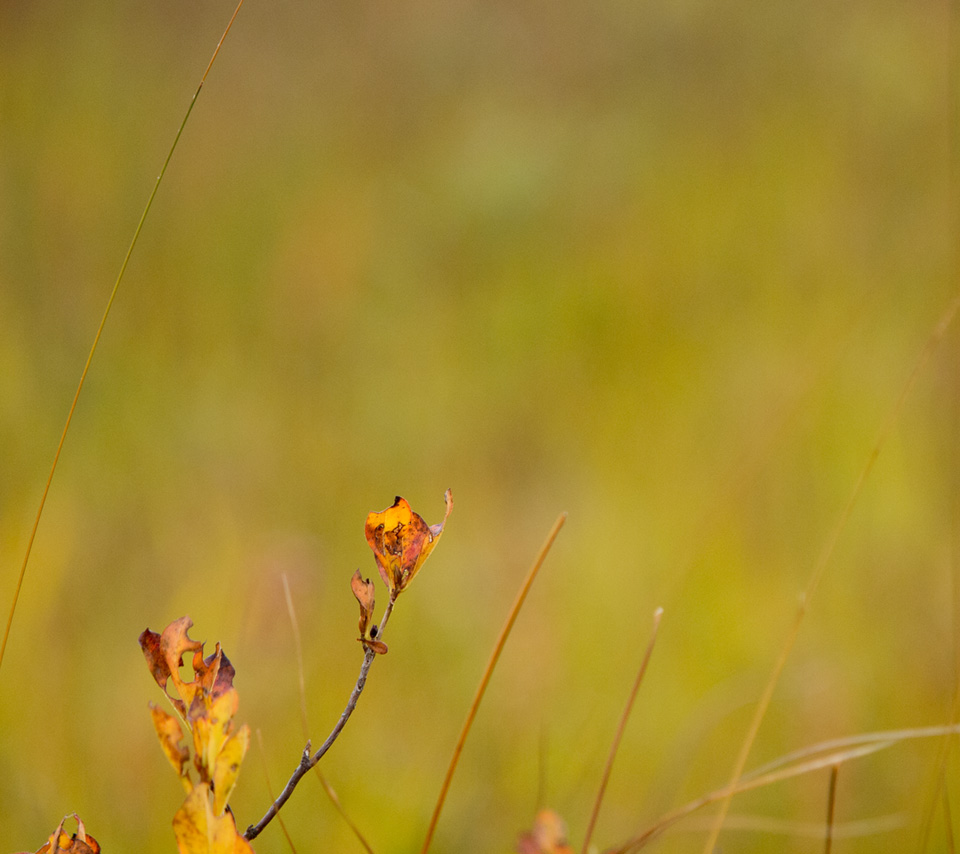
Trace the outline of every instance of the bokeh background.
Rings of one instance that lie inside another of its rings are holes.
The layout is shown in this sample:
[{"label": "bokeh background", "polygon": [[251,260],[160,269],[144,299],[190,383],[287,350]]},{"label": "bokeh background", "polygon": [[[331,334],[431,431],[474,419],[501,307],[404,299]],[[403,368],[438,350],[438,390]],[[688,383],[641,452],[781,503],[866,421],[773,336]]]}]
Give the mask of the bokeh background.
[{"label": "bokeh background", "polygon": [[[107,852],[175,850],[170,822],[184,795],[156,742],[146,704],[163,700],[136,645],[139,632],[191,614],[195,638],[222,642],[237,669],[241,719],[258,732],[233,801],[240,828],[258,819],[303,749],[296,646],[283,591],[285,573],[297,608],[311,737],[319,741],[338,717],[361,663],[350,574],[376,572],[362,533],[365,516],[403,494],[429,522],[440,521],[447,486],[457,500],[442,543],[399,605],[356,715],[322,767],[377,854],[417,851],[470,698],[519,583],[559,512],[570,516],[517,624],[464,753],[433,851],[507,852],[542,804],[558,810],[579,846],[608,748],[659,606],[666,609],[659,641],[611,779],[595,842],[610,846],[725,780],[814,566],[917,358],[956,289],[955,99],[950,81],[958,46],[948,2],[811,2],[364,0],[247,2],[202,93],[136,249],[84,391],[43,518],[0,676],[0,850],[36,850],[64,814],[77,810]],[[99,318],[153,181],[232,8],[229,2],[5,2],[0,10],[0,602],[5,619],[43,483]],[[958,324],[953,325],[912,389],[839,541],[751,755],[751,766],[826,737],[950,721],[954,676]],[[841,769],[837,821],[878,820],[883,833],[835,844],[835,851],[946,850],[936,742],[909,743]],[[311,777],[282,813],[299,852],[362,850]],[[826,772],[735,799],[732,815],[817,824],[826,811]],[[817,839],[728,830],[724,850],[822,851]],[[700,851],[703,824],[676,828],[655,850]],[[258,839],[257,852],[288,851],[277,824]],[[937,810],[926,850],[917,841],[930,810]]]}]

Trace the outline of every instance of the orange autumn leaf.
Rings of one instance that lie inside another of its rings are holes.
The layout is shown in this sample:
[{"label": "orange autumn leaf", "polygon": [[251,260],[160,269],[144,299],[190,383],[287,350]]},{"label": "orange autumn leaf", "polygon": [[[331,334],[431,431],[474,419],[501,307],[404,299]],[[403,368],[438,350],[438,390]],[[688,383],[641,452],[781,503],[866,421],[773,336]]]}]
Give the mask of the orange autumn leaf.
[{"label": "orange autumn leaf", "polygon": [[381,512],[373,512],[368,515],[365,527],[366,538],[374,554],[380,574],[388,588],[393,599],[410,584],[437,543],[453,505],[452,492],[448,489],[445,494],[446,513],[442,522],[429,527],[420,515],[414,512],[404,498],[397,496],[393,505]]},{"label": "orange autumn leaf", "polygon": [[[51,835],[48,840],[35,854],[60,854],[60,852],[68,852],[72,854],[100,854],[100,846],[94,838],[86,833],[82,820],[75,813],[70,816],[64,817],[57,828]],[[64,829],[64,824],[71,818],[77,822],[77,831],[69,835]]]}]

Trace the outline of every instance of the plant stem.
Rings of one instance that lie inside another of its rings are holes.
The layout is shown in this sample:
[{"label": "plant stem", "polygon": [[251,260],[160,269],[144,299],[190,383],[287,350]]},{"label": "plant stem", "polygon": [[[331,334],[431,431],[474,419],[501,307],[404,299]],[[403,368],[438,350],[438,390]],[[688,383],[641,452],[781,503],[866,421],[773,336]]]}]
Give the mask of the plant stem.
[{"label": "plant stem", "polygon": [[557,519],[522,585],[513,604],[485,669],[457,741],[421,850],[421,854],[427,854],[455,771],[468,734],[495,667],[518,614],[533,583],[551,547],[566,519],[567,514],[563,513]]},{"label": "plant stem", "polygon": [[836,791],[837,779],[839,771],[839,763],[832,766],[829,780],[828,793],[828,804],[826,824],[826,834],[824,854],[831,854],[833,836],[834,830]]},{"label": "plant stem", "polygon": [[27,568],[45,504],[86,378],[123,278],[146,219],[179,141],[206,79],[233,24],[243,3],[239,1],[219,41],[181,122],[137,225],[104,310],[86,361],[82,370],[53,459],[29,536],[24,556],[15,586],[11,606],[0,645],[0,666],[2,664],[20,594],[22,589]]},{"label": "plant stem", "polygon": [[663,608],[657,608],[654,614],[654,622],[653,631],[640,667],[616,732],[603,773],[600,786],[588,824],[582,847],[582,854],[587,854],[589,846],[612,769],[613,763],[625,730],[627,722],[651,657],[663,611]]},{"label": "plant stem", "polygon": [[[359,676],[345,707],[335,726],[316,752],[311,755],[311,746],[309,740],[305,747],[299,764],[280,793],[257,824],[248,826],[243,837],[249,841],[257,837],[276,815],[292,794],[301,779],[316,765],[329,749],[342,731],[354,710],[365,685],[370,668],[377,654],[371,649],[366,649]],[[396,597],[392,596],[384,612],[377,635],[378,639],[382,637],[383,631],[392,613]]]}]

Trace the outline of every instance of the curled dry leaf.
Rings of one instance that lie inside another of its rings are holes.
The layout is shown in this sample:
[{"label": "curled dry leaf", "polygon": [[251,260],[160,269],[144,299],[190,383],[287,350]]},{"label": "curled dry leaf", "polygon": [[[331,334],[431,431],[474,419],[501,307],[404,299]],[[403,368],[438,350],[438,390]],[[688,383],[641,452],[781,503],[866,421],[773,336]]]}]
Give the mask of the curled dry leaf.
[{"label": "curled dry leaf", "polygon": [[359,629],[361,636],[361,640],[367,637],[367,631],[373,616],[375,605],[375,586],[369,579],[363,579],[360,571],[358,568],[351,579],[351,587],[360,607]]},{"label": "curled dry leaf", "polygon": [[375,607],[375,585],[368,579],[363,579],[359,568],[351,578],[351,588],[358,601],[360,608],[359,628],[360,636],[357,640],[363,644],[365,650],[372,650],[378,654],[386,654],[388,650],[387,645],[381,641],[375,639],[376,631],[376,626],[371,626]]},{"label": "curled dry leaf", "polygon": [[[84,824],[76,813],[63,818],[57,828],[51,835],[48,840],[35,854],[59,854],[59,852],[70,852],[70,854],[100,854],[100,846],[94,838],[86,833]],[[77,829],[75,833],[69,835],[64,829],[64,825],[71,818],[77,822]]]},{"label": "curled dry leaf", "polygon": [[380,574],[388,588],[393,599],[410,584],[438,541],[453,505],[452,492],[448,489],[444,496],[446,509],[443,521],[429,527],[420,515],[414,512],[404,498],[397,496],[393,505],[383,511],[369,513],[365,527],[366,538],[374,554]]},{"label": "curled dry leaf", "polygon": [[[214,698],[230,690],[236,672],[217,644],[214,654],[204,659],[202,654],[203,643],[191,640],[188,636],[188,630],[194,623],[187,615],[171,623],[159,634],[146,629],[140,636],[139,642],[152,675],[184,719],[190,715],[191,707],[201,694]],[[180,669],[183,665],[183,654],[193,652],[192,665],[195,676],[194,680],[186,682],[180,677]],[[172,680],[177,697],[170,693],[168,685]]]},{"label": "curled dry leaf", "polygon": [[532,830],[525,832],[519,837],[516,850],[520,854],[573,854],[573,849],[567,844],[565,823],[556,812],[548,809],[538,811]]}]

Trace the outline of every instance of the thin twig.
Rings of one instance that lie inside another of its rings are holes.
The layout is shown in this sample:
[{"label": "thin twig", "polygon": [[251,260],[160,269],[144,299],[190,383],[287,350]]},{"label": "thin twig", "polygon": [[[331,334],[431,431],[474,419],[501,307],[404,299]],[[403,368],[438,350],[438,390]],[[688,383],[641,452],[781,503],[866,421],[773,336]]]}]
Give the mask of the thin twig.
[{"label": "thin twig", "polygon": [[[369,648],[365,653],[359,676],[346,705],[335,726],[317,751],[311,755],[311,745],[308,740],[299,763],[284,788],[258,823],[247,828],[244,837],[249,841],[257,837],[276,815],[292,794],[302,777],[314,767],[333,744],[346,724],[353,712],[365,685],[370,668],[377,653]],[[384,612],[377,638],[381,637],[395,603],[395,598],[391,598]]]},{"label": "thin twig", "polygon": [[834,826],[836,794],[836,788],[839,769],[839,765],[834,765],[831,769],[828,790],[828,798],[824,854],[831,854]]},{"label": "thin twig", "polygon": [[652,654],[663,612],[663,608],[656,608],[653,619],[654,623],[652,633],[644,656],[619,724],[606,762],[597,796],[590,817],[581,850],[583,854],[587,854],[589,844],[591,840],[612,768],[623,734],[640,686]]},{"label": "thin twig", "polygon": [[703,850],[705,854],[711,854],[715,847],[732,797],[741,776],[783,670],[795,644],[808,607],[818,588],[868,477],[902,410],[909,394],[960,307],[960,295],[955,295],[930,334],[896,400],[883,423],[866,461],[814,567],[795,619],[791,626],[760,699],[737,757],[727,788],[729,795],[723,799]]},{"label": "thin twig", "polygon": [[315,766],[337,738],[354,710],[365,685],[368,673],[376,654],[371,650],[366,650],[358,679],[351,693],[345,708],[333,729],[316,753],[310,755],[311,745],[308,740],[299,763],[280,794],[273,802],[259,822],[248,827],[243,836],[249,841],[255,839],[275,816],[291,795],[302,777]]},{"label": "thin twig", "polygon": [[563,513],[557,519],[521,587],[500,633],[479,684],[456,744],[421,850],[421,854],[426,854],[432,841],[436,828],[459,758],[490,679],[518,614],[533,583],[554,541],[565,521],[567,514]]},{"label": "thin twig", "polygon": [[2,664],[7,644],[28,564],[45,504],[67,435],[91,364],[129,262],[160,185],[205,81],[240,10],[244,0],[239,1],[217,45],[187,109],[139,220],[106,305],[85,363],[59,440],[28,539],[26,549],[18,577],[0,648],[0,667]]},{"label": "thin twig", "polygon": [[[288,580],[286,573],[281,574],[287,606],[295,641],[298,665],[301,716],[302,720],[303,735],[305,739],[309,739],[309,729],[301,635]],[[335,791],[326,779],[318,766],[313,766],[317,777],[328,798],[334,807],[350,828],[364,849],[370,854],[374,854],[373,850],[359,829],[346,812]],[[274,799],[273,791],[269,791],[270,798]]]}]

